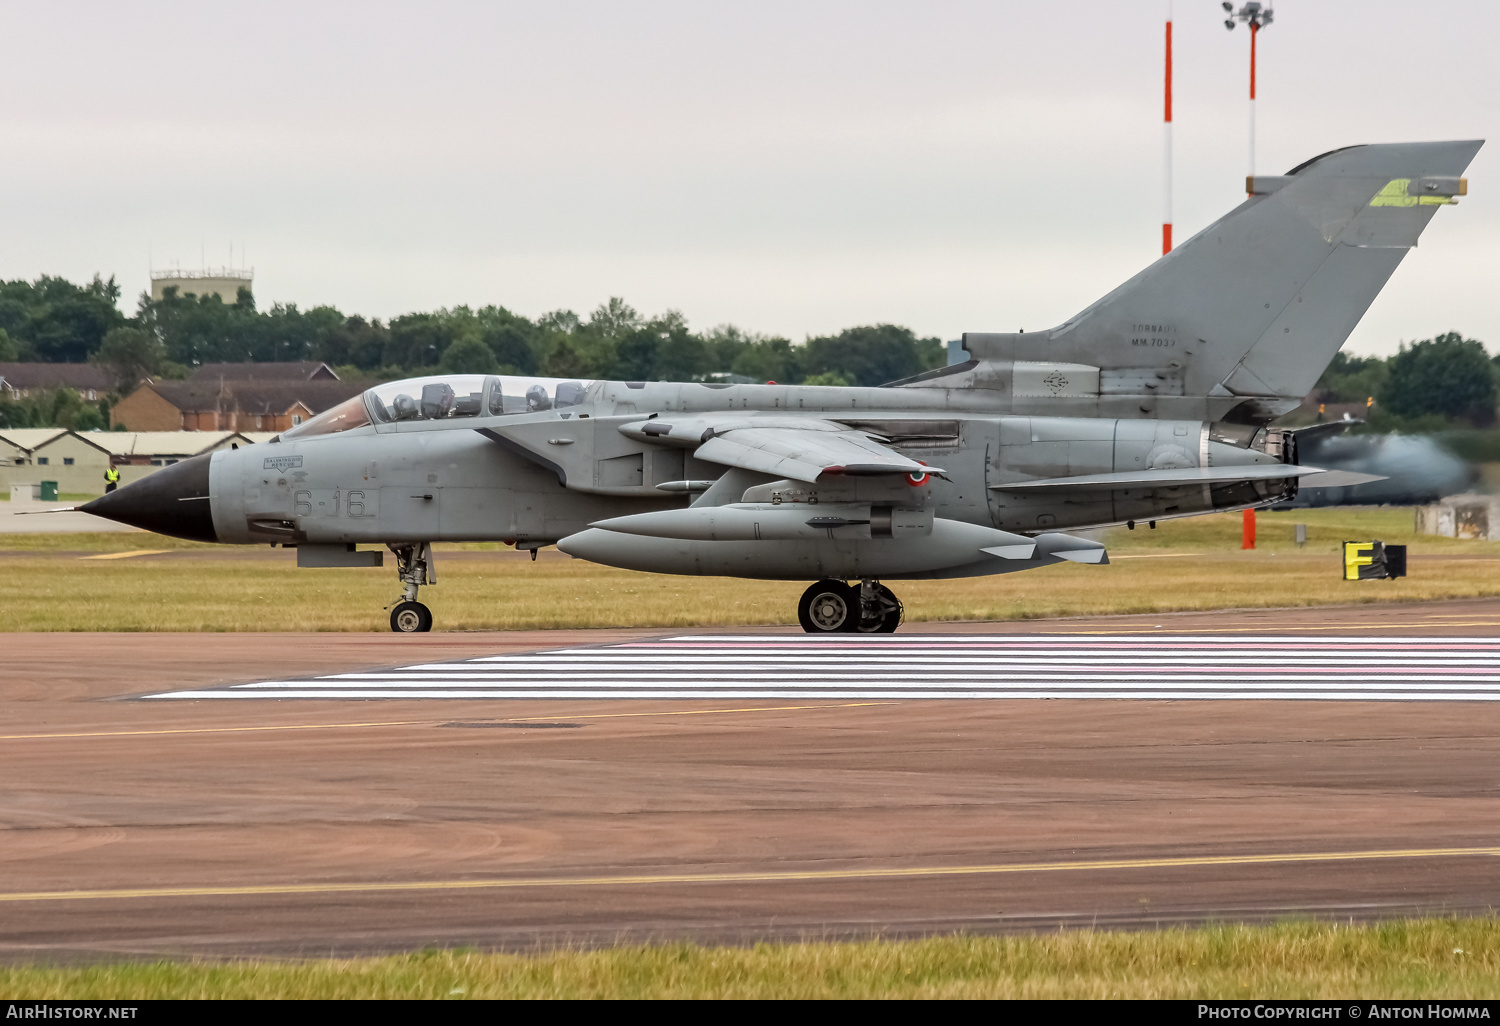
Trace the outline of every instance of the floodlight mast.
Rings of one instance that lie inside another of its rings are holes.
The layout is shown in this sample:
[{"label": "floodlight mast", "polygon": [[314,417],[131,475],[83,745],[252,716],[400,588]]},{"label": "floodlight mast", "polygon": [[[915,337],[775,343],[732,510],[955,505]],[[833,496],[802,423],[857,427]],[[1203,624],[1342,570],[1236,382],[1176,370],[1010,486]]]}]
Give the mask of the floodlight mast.
[{"label": "floodlight mast", "polygon": [[1253,177],[1255,173],[1255,121],[1257,37],[1260,29],[1272,23],[1275,14],[1271,7],[1256,0],[1249,0],[1236,12],[1232,4],[1226,0],[1221,4],[1228,16],[1224,23],[1227,29],[1233,30],[1237,21],[1246,23],[1250,31],[1249,125],[1248,176]]},{"label": "floodlight mast", "polygon": [[[1230,0],[1224,0],[1222,7],[1229,16],[1224,23],[1228,30],[1233,30],[1237,20],[1247,24],[1250,31],[1249,127],[1248,165],[1246,186],[1248,195],[1255,173],[1255,120],[1257,39],[1259,30],[1273,21],[1274,11],[1257,0],[1249,0],[1236,12]],[[1242,549],[1255,549],[1256,536],[1255,509],[1245,509],[1242,515]]]}]

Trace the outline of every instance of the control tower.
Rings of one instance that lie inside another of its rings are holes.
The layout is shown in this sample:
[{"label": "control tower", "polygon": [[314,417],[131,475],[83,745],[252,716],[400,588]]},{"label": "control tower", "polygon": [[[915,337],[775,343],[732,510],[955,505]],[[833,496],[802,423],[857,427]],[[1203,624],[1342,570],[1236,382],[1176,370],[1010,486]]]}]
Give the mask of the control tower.
[{"label": "control tower", "polygon": [[239,288],[253,289],[253,269],[240,269],[221,267],[196,271],[175,269],[169,270],[151,270],[151,299],[158,301],[164,298],[166,288],[176,288],[178,296],[183,298],[216,295],[226,304],[236,303]]}]

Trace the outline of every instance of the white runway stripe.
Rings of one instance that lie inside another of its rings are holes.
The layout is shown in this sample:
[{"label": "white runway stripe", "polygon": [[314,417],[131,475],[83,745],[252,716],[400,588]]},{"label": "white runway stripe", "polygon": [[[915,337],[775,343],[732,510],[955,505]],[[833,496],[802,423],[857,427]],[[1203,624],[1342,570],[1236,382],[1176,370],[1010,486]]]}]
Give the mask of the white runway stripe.
[{"label": "white runway stripe", "polygon": [[1278,638],[1232,636],[1151,637],[1097,635],[836,637],[719,634],[490,657],[154,694],[152,699],[467,699],[628,699],[787,700],[1022,699],[1500,701],[1500,640],[1477,638]]},{"label": "white runway stripe", "polygon": [[[477,673],[342,673],[338,676],[319,676],[304,683],[313,685],[390,684],[407,681],[416,684],[453,684],[496,685],[511,681],[524,682],[599,681],[610,684],[627,681],[694,682],[721,681],[757,682],[775,687],[790,687],[819,682],[853,681],[857,684],[870,684],[877,679],[908,682],[1013,681],[1036,681],[1054,685],[1067,681],[1121,682],[1144,681],[1154,684],[1198,684],[1202,682],[1229,681],[1332,682],[1355,680],[1374,685],[1405,681],[1451,681],[1490,686],[1500,681],[1498,673],[1430,673],[1420,676],[1403,673],[1399,676],[1355,675],[1351,673],[1259,673],[1231,672],[1188,675],[1159,673],[943,673],[815,672],[796,679],[770,673],[641,673],[620,671],[611,673]],[[261,687],[261,684],[241,684],[236,687]]]},{"label": "white runway stripe", "polygon": [[1284,643],[1306,646],[1418,644],[1444,646],[1451,644],[1500,646],[1500,638],[1425,635],[1369,637],[1364,636],[1236,634],[1226,633],[1152,634],[1147,642],[1140,632],[1111,635],[1091,632],[1021,634],[990,636],[972,634],[820,635],[752,634],[728,635],[691,635],[658,640],[615,643],[614,648],[678,646],[701,644],[792,644],[825,645],[980,645],[1080,644],[1190,645],[1199,644],[1212,646],[1222,642],[1241,645]]},{"label": "white runway stripe", "polygon": [[[754,665],[793,666],[813,663],[820,666],[936,666],[1049,665],[1062,658],[1072,665],[1118,665],[1122,663],[1168,667],[1201,665],[1208,658],[1202,655],[1177,657],[1086,656],[1060,652],[1049,657],[1030,654],[1023,656],[997,655],[959,657],[894,655],[882,658],[865,655],[832,657],[802,656],[715,655],[668,657],[657,655],[631,659],[632,665],[666,668]],[[1403,655],[1386,658],[1320,656],[1297,656],[1298,664],[1347,668],[1357,666],[1376,668],[1387,667],[1440,665],[1493,667],[1498,655],[1474,655],[1419,657]],[[599,664],[613,665],[622,661],[619,653],[604,657],[589,658],[574,656],[543,659],[505,660],[500,666],[544,670],[562,667],[587,667]],[[415,664],[404,670],[442,672],[451,671],[480,672],[497,664],[494,660],[480,662]],[[1234,660],[1237,664],[1283,666],[1289,659],[1258,655]]]},{"label": "white runway stripe", "polygon": [[1234,692],[1146,691],[1127,693],[1108,689],[1064,694],[1042,691],[893,692],[750,690],[712,690],[690,689],[664,691],[642,690],[623,693],[560,690],[534,691],[523,690],[481,691],[423,690],[396,692],[385,689],[354,689],[336,692],[290,689],[274,693],[235,691],[188,691],[146,696],[161,699],[407,699],[505,699],[649,699],[780,700],[794,697],[800,700],[821,699],[841,700],[866,699],[873,701],[959,699],[1042,699],[1231,700],[1439,701],[1498,701],[1500,694],[1385,692],[1257,691]]},{"label": "white runway stripe", "polygon": [[[1174,664],[1133,663],[1123,666],[1120,661],[1056,660],[965,661],[951,664],[870,661],[844,662],[802,660],[794,666],[765,666],[753,660],[740,662],[660,663],[650,660],[629,661],[630,670],[651,674],[700,676],[705,673],[728,674],[759,668],[758,676],[779,677],[814,667],[821,673],[926,673],[940,676],[1027,670],[1114,673],[1132,670],[1157,674],[1196,672],[1216,669],[1208,659]],[[577,675],[604,672],[613,674],[620,659],[607,664],[509,664],[439,668],[423,665],[388,671],[353,672],[326,676],[351,679],[395,675],[403,677],[421,676],[477,679],[535,675]],[[1344,677],[1351,672],[1402,674],[1414,668],[1435,669],[1461,676],[1487,675],[1500,670],[1495,660],[1474,664],[1456,664],[1433,661],[1414,661],[1396,664],[1319,662],[1297,659],[1298,667],[1288,666],[1286,660],[1251,663],[1235,661],[1223,669],[1258,674],[1268,669],[1315,673],[1331,672]]]},{"label": "white runway stripe", "polygon": [[[967,682],[1019,684],[1034,681],[1035,686],[1064,687],[1073,682],[1127,686],[1134,683],[1167,686],[1227,683],[1253,685],[1258,682],[1335,684],[1349,680],[1363,687],[1411,686],[1414,679],[1408,675],[1384,679],[1331,674],[1276,674],[1252,675],[1241,673],[1165,677],[1160,674],[930,674],[818,673],[794,680],[766,674],[678,673],[663,674],[620,672],[608,675],[551,674],[542,679],[533,674],[491,674],[469,677],[384,674],[312,679],[296,683],[306,686],[344,687],[379,684],[388,685],[497,687],[507,683],[586,684],[615,687],[626,681],[653,681],[669,687],[675,684],[696,685],[719,681],[787,688],[840,684],[871,687],[887,682],[919,687],[928,681],[937,686],[959,685]],[[1431,673],[1415,680],[1480,688],[1493,687],[1500,682],[1500,675],[1466,676]],[[240,685],[236,687],[285,686],[285,681]]]}]

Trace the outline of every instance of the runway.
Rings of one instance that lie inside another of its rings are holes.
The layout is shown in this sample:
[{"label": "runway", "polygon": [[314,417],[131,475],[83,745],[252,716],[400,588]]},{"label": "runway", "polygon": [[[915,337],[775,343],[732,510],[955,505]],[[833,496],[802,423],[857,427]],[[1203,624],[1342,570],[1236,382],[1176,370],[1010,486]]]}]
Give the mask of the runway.
[{"label": "runway", "polygon": [[[768,938],[900,936],[1317,916],[1362,920],[1411,914],[1489,913],[1500,901],[1500,707],[1494,703],[1500,600],[977,624],[928,624],[890,638],[806,638],[780,627],[741,631],[589,631],[426,634],[5,634],[0,689],[0,959],[360,954],[456,945],[509,949],[675,939],[739,943]],[[826,683],[832,673],[862,674],[879,684]]]},{"label": "runway", "polygon": [[807,700],[1070,699],[1426,701],[1494,701],[1500,698],[1500,642],[1483,638],[1246,637],[1242,636],[1142,638],[1101,633],[1084,638],[977,639],[970,636],[912,634],[888,637],[770,637],[750,634],[688,635],[661,640],[414,664],[398,668],[152,694],[151,699],[736,699]]},{"label": "runway", "polygon": [[47,512],[54,510],[69,510],[76,505],[83,505],[82,501],[61,500],[48,502],[13,499],[0,504],[0,535],[42,534],[115,533],[144,533],[139,529],[80,512]]}]

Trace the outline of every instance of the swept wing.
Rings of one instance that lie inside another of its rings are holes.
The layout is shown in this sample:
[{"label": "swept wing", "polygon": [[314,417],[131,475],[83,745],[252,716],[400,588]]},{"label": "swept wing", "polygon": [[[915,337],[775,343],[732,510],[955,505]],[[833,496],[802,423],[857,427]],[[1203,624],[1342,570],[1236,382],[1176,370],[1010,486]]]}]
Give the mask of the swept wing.
[{"label": "swept wing", "polygon": [[928,467],[887,447],[871,435],[829,420],[762,413],[744,417],[660,417],[621,426],[621,433],[640,440],[691,448],[696,459],[745,470],[812,483],[824,475],[943,474],[941,469]]}]

